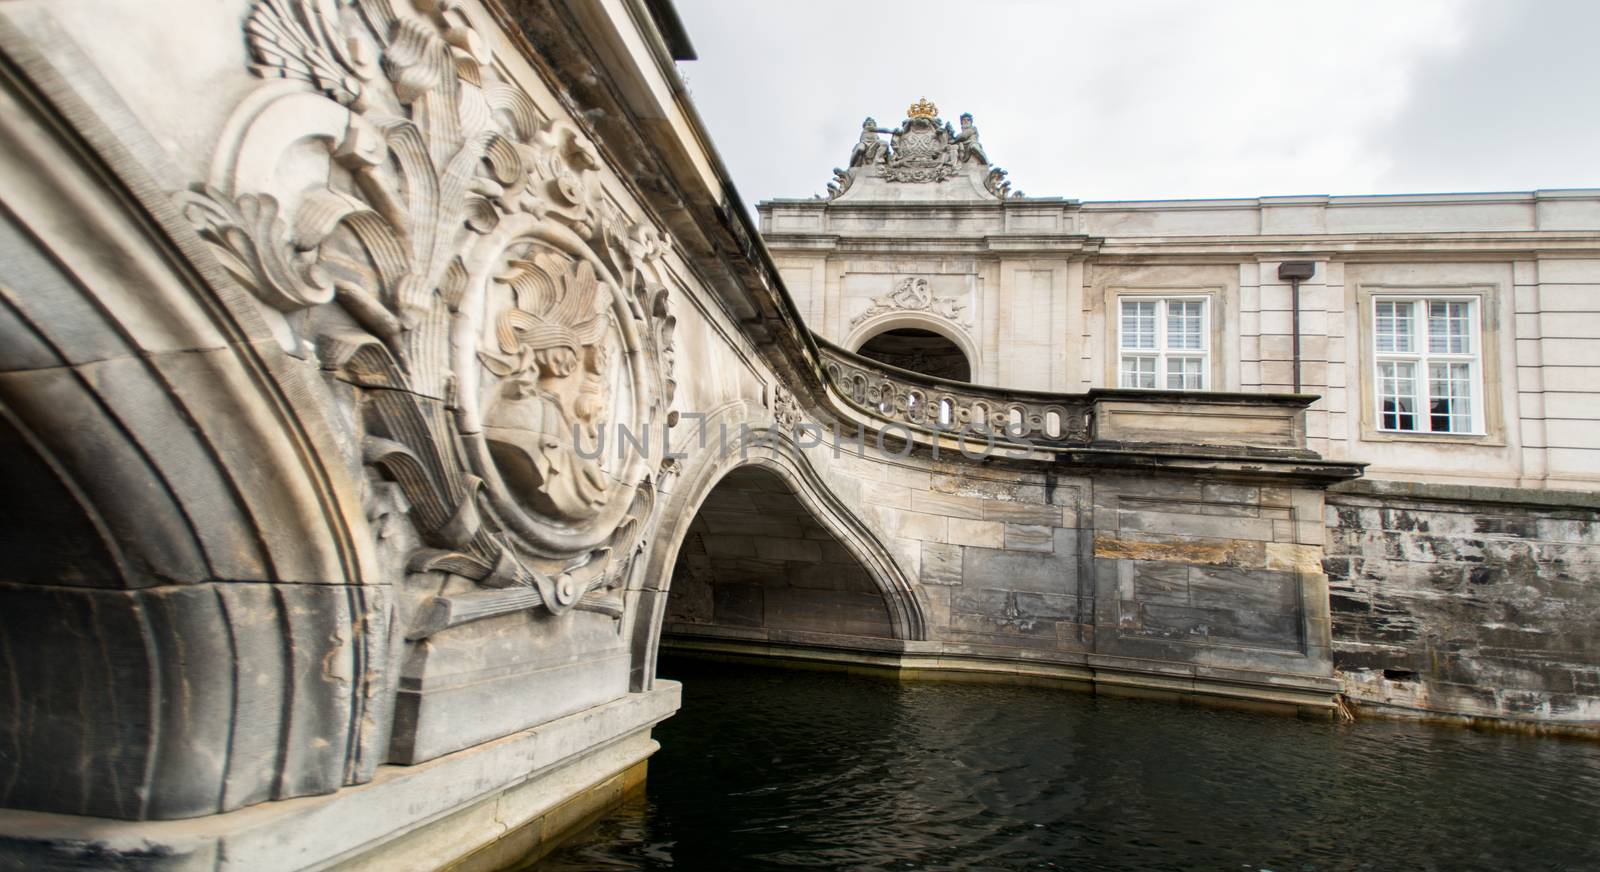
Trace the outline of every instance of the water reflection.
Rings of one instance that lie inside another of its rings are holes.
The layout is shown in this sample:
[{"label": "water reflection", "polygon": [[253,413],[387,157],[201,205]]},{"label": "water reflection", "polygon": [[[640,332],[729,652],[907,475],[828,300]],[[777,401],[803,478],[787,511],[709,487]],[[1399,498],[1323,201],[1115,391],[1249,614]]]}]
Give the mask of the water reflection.
[{"label": "water reflection", "polygon": [[1371,721],[1348,726],[1036,689],[922,683],[904,684],[823,674],[761,670],[715,671],[669,663],[663,672],[685,680],[684,710],[657,730],[663,749],[652,761],[647,793],[536,867],[539,871],[684,869],[977,870],[1072,869],[1127,870],[1331,870],[1600,869],[1600,744]]}]

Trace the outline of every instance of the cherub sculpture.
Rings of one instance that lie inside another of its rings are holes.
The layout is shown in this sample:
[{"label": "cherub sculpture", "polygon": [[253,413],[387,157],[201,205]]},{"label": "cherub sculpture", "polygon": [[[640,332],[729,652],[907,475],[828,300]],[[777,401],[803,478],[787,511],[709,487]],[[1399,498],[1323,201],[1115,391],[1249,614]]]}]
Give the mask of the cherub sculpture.
[{"label": "cherub sculpture", "polygon": [[951,140],[957,150],[957,163],[964,163],[970,160],[975,160],[979,163],[988,164],[987,156],[980,142],[977,128],[973,125],[973,116],[969,113],[963,113],[960,117],[960,131],[952,133]]},{"label": "cherub sculpture", "polygon": [[863,121],[862,130],[858,142],[852,151],[849,163],[849,167],[872,166],[886,157],[885,144],[877,135],[886,133],[892,135],[897,133],[896,129],[880,128],[874,118],[868,117]]}]

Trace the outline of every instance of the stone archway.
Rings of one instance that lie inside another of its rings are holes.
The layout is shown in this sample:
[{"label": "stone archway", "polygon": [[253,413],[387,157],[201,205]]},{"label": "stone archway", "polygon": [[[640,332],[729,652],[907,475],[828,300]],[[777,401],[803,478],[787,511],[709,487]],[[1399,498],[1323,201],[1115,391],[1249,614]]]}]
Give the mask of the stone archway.
[{"label": "stone archway", "polygon": [[[214,261],[190,257],[201,244],[139,162],[114,150],[115,167],[102,164],[48,115],[31,116],[1,87],[0,104],[27,120],[0,134],[0,177],[9,181],[0,234],[0,479],[11,485],[0,528],[8,559],[0,574],[0,672],[12,687],[0,700],[0,803],[9,808],[136,820],[185,818],[224,812],[263,801],[327,793],[371,778],[387,744],[390,592],[371,539],[360,483],[345,473],[331,408],[317,399],[323,378],[315,366],[281,351],[254,304]],[[85,109],[73,117],[98,143],[116,136]]]},{"label": "stone archway", "polygon": [[789,484],[776,473],[758,466],[744,466],[729,472],[709,493],[692,520],[676,557],[663,630],[665,634],[766,640],[809,639],[818,635],[895,640],[896,630],[885,595],[856,556],[802,504]]},{"label": "stone archway", "polygon": [[[633,627],[632,690],[652,688],[660,642],[673,618],[671,599],[679,570],[716,573],[718,566],[738,568],[735,574],[709,577],[711,586],[724,579],[732,586],[750,583],[759,567],[782,577],[788,590],[821,590],[820,586],[806,587],[830,570],[805,568],[814,562],[847,577],[841,601],[857,605],[855,633],[816,633],[799,622],[786,622],[778,612],[808,596],[821,602],[821,595],[777,593],[778,621],[766,621],[766,590],[761,591],[762,625],[742,624],[716,625],[716,590],[711,591],[710,621],[700,621],[700,630],[715,627],[727,637],[781,641],[806,637],[808,644],[899,650],[905,643],[927,639],[926,608],[915,591],[912,578],[882,542],[880,535],[837,495],[826,473],[790,440],[758,428],[755,441],[734,456],[711,458],[685,477],[686,486],[675,488],[642,581]],[[726,513],[751,512],[739,498],[718,497],[718,493],[760,493],[768,513],[781,512],[785,519],[760,531],[739,532],[726,526]],[[749,536],[752,555],[758,535],[785,542],[762,546],[768,557],[754,556],[756,562],[739,563],[740,536]],[[725,596],[752,599],[751,591],[727,592]],[[817,541],[816,549],[787,541]],[[712,550],[722,551],[722,561],[711,555]]]}]

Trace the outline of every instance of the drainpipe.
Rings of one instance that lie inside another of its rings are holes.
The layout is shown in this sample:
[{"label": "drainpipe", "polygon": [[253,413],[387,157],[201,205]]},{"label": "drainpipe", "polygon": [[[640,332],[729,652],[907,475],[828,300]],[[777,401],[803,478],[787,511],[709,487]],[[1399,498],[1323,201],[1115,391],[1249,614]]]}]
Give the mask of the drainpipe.
[{"label": "drainpipe", "polygon": [[1288,279],[1291,285],[1293,393],[1301,393],[1300,305],[1300,281],[1313,277],[1316,263],[1308,261],[1293,261],[1280,263],[1277,277],[1281,280]]}]

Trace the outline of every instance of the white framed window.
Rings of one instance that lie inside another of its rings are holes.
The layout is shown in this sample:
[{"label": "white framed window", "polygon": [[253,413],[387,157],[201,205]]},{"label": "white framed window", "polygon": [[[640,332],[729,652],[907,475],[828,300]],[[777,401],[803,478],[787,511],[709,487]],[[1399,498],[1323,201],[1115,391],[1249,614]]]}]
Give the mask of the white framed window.
[{"label": "white framed window", "polygon": [[1126,388],[1185,390],[1207,390],[1209,386],[1209,323],[1208,300],[1203,297],[1141,297],[1118,297],[1118,316],[1119,386]]},{"label": "white framed window", "polygon": [[1419,297],[1374,296],[1373,305],[1374,380],[1378,430],[1386,432],[1483,434],[1484,430],[1480,316],[1477,298],[1435,296]]}]

